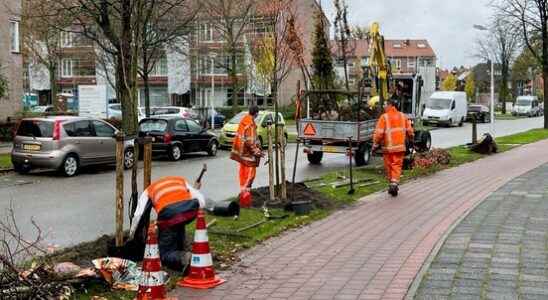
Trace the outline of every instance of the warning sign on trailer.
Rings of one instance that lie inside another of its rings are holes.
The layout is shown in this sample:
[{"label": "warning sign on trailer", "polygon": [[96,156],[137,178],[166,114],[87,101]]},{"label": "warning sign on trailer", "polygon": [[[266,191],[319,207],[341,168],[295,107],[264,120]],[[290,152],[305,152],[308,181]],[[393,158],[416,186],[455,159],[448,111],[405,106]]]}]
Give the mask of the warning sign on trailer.
[{"label": "warning sign on trailer", "polygon": [[304,128],[304,135],[307,136],[316,136],[317,134],[316,130],[313,124],[311,123],[307,123]]}]

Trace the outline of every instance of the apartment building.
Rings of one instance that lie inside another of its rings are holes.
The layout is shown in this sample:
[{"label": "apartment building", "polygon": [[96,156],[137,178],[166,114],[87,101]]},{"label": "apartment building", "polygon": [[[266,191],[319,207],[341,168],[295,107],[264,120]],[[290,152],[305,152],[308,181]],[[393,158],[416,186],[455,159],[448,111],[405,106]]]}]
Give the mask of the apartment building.
[{"label": "apartment building", "polygon": [[0,69],[0,73],[3,78],[7,80],[7,93],[4,97],[0,98],[0,122],[4,121],[20,109],[23,95],[23,79],[22,64],[21,45],[19,27],[20,22],[19,15],[21,8],[21,0],[3,0],[0,4],[0,42]]},{"label": "apartment building", "polygon": [[[175,105],[179,106],[214,107],[231,106],[232,83],[228,75],[229,56],[226,52],[225,42],[205,12],[196,20],[190,39],[189,51],[177,51],[170,54],[167,50],[157,63],[150,77],[150,91],[151,105],[156,106]],[[97,53],[98,47],[88,40],[70,32],[61,32],[62,56],[59,62],[57,81],[60,93],[72,96],[73,107],[78,107],[83,99],[88,99],[94,95],[81,95],[81,91],[90,91],[92,87],[100,87],[100,98],[106,97],[111,103],[116,101],[115,92],[111,85],[113,68],[107,68],[105,62],[99,61]],[[258,12],[245,29],[246,33],[240,42],[241,54],[236,61],[239,68],[237,78],[239,88],[236,92],[240,106],[255,103],[262,105],[271,104],[270,90],[258,92],[249,76],[254,63],[250,53],[253,43],[274,27],[271,15]],[[293,9],[297,16],[297,27],[302,35],[306,64],[310,64],[313,44],[314,17],[322,10],[315,0],[295,0]],[[290,104],[296,92],[295,84],[297,80],[304,80],[299,67],[293,65],[285,80],[279,88],[278,98],[282,105]],[[142,80],[139,80],[139,105],[144,107],[144,89]],[[189,53],[182,58],[180,52]],[[50,97],[41,97],[42,100]]]},{"label": "apartment building", "polygon": [[[205,21],[198,21],[193,41],[194,57],[192,63],[191,105],[200,107],[221,106],[231,106],[232,92],[232,83],[228,74],[229,57],[224,51],[224,41],[213,25],[209,24]],[[237,64],[241,66],[237,77],[239,90],[237,92],[238,105],[247,105],[254,102],[260,105],[271,105],[271,94],[270,87],[255,87],[255,82],[250,78],[253,61],[249,56],[250,49],[256,39],[260,38],[274,26],[272,17],[267,14],[261,14],[260,9],[246,30],[245,36],[240,43],[242,55],[237,60]],[[324,17],[327,25],[329,23],[319,4],[314,0],[295,0],[289,9],[295,12],[296,26],[300,34],[304,49],[304,61],[306,65],[310,65],[312,61],[311,54],[314,43],[314,27],[316,18],[319,12]],[[296,83],[299,79],[304,84],[304,79],[300,67],[293,65],[278,89],[278,99],[280,105],[287,105],[293,102],[296,92]]]}]

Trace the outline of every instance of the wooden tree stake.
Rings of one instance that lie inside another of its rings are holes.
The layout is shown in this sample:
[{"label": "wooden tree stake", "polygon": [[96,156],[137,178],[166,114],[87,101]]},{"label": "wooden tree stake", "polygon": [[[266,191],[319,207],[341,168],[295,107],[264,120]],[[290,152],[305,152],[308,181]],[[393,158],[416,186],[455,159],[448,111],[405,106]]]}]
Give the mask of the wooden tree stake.
[{"label": "wooden tree stake", "polygon": [[124,186],[124,136],[122,133],[118,133],[116,137],[116,199],[116,214],[115,212],[116,220],[116,230],[115,239],[116,247],[122,247],[124,242],[123,239],[123,223],[124,219],[123,215],[124,207],[124,190],[123,192]]},{"label": "wooden tree stake", "polygon": [[285,157],[285,153],[287,141],[285,139],[284,129],[278,131],[279,133],[279,139],[278,137],[279,142],[278,147],[280,155],[279,161],[280,165],[281,187],[281,197],[283,201],[287,200],[287,187],[286,174]]},{"label": "wooden tree stake", "polygon": [[270,199],[271,201],[275,199],[274,180],[273,155],[273,151],[272,130],[272,125],[269,125],[267,130],[268,136],[268,162],[269,185]]},{"label": "wooden tree stake", "polygon": [[147,189],[151,182],[151,175],[152,153],[152,141],[150,137],[146,137],[144,140],[143,153],[144,166],[144,170],[143,189]]}]

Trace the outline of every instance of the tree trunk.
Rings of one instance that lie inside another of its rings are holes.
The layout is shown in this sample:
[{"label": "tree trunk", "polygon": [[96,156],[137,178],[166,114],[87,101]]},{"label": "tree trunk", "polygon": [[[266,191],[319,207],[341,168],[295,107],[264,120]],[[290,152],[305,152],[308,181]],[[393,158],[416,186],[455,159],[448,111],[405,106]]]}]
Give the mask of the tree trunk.
[{"label": "tree trunk", "polygon": [[232,49],[231,52],[230,58],[231,60],[230,65],[231,63],[230,70],[230,77],[232,89],[231,99],[232,103],[232,109],[235,114],[238,110],[239,105],[238,100],[238,85],[237,72],[236,68],[237,60],[236,54],[234,49]]},{"label": "tree trunk", "polygon": [[144,88],[145,108],[145,114],[147,118],[150,117],[150,94],[149,75],[147,71],[146,73],[146,68],[144,73],[143,71],[143,79]]},{"label": "tree trunk", "polygon": [[50,94],[51,100],[51,105],[53,105],[55,111],[58,111],[60,105],[58,102],[59,98],[58,100],[57,94],[58,94],[57,78],[56,74],[57,70],[57,65],[52,65],[54,66],[50,66],[49,70],[50,80],[50,90],[51,96]]},{"label": "tree trunk", "polygon": [[278,83],[276,79],[274,79],[272,83],[272,95],[274,103],[274,116],[273,116],[275,128],[274,137],[275,142],[273,143],[275,144],[277,148],[275,154],[275,179],[276,187],[278,188],[280,183],[279,172],[279,143],[279,135],[278,131],[280,130],[279,127],[278,113],[279,111],[278,98],[277,91],[278,87]]},{"label": "tree trunk", "polygon": [[503,115],[506,114],[506,102],[509,93],[508,88],[509,67],[507,63],[503,63],[501,73],[501,85],[500,89],[499,102],[502,101],[502,110],[501,112]]}]

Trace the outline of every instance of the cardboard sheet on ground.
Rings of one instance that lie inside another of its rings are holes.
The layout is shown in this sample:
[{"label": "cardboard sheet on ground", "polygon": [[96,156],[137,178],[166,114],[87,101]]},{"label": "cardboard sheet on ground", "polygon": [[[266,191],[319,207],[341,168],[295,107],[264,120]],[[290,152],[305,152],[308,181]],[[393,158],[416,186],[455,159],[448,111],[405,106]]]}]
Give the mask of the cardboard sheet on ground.
[{"label": "cardboard sheet on ground", "polygon": [[137,291],[139,283],[143,275],[141,268],[134,262],[129,260],[111,257],[101,258],[93,260],[92,262],[96,269],[98,269],[105,280],[115,289],[119,289],[131,291]]}]

